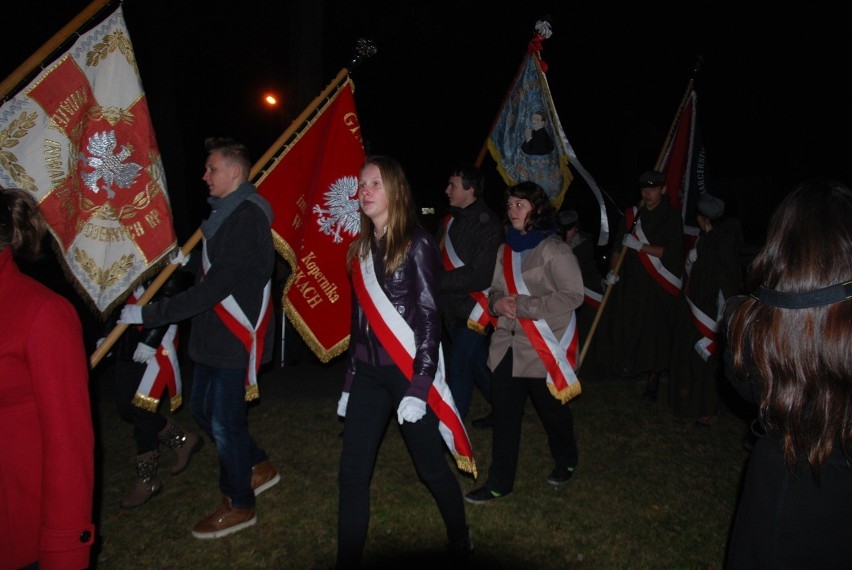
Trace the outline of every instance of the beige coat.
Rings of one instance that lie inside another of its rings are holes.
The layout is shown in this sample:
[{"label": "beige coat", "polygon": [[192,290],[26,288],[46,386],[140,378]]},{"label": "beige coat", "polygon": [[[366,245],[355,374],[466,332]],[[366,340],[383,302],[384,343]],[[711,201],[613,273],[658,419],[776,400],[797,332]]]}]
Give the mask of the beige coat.
[{"label": "beige coat", "polygon": [[[556,236],[550,236],[528,253],[522,264],[522,277],[531,295],[517,295],[517,317],[535,320],[543,317],[558,339],[570,323],[574,310],[583,303],[584,289],[580,268],[570,246]],[[488,364],[493,372],[510,347],[513,351],[513,377],[523,377],[544,378],[547,374],[545,367],[517,319],[498,315],[498,324],[490,340]],[[499,248],[489,296],[489,306],[493,312],[494,303],[509,293],[504,275],[503,252],[507,245],[503,244]]]}]

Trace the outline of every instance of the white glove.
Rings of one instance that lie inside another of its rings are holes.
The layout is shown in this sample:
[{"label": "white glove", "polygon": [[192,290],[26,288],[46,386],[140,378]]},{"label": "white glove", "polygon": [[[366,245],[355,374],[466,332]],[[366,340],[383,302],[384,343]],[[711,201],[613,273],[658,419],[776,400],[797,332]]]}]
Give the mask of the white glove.
[{"label": "white glove", "polygon": [[694,263],[697,259],[697,250],[694,248],[688,252],[685,263],[685,269],[687,274],[691,273],[691,268]]},{"label": "white glove", "polygon": [[349,392],[343,391],[337,405],[337,415],[341,417],[345,417],[348,403],[349,396]]},{"label": "white glove", "polygon": [[191,253],[184,255],[181,249],[178,249],[174,255],[171,260],[171,264],[179,264],[184,267],[190,260]]},{"label": "white glove", "polygon": [[411,423],[419,421],[426,414],[426,402],[419,398],[412,396],[405,396],[401,401],[397,411],[398,421],[401,426],[405,420]]},{"label": "white glove", "polygon": [[636,237],[631,234],[625,234],[623,240],[623,245],[631,249],[638,251],[642,248],[643,243],[636,238]]},{"label": "white glove", "polygon": [[130,304],[123,306],[119,319],[117,321],[118,324],[126,324],[130,325],[135,324],[143,324],[142,311],[142,306]]},{"label": "white glove", "polygon": [[606,285],[611,286],[617,283],[620,279],[618,274],[611,270],[610,270],[605,277],[604,282]]},{"label": "white glove", "polygon": [[155,356],[156,352],[156,348],[153,348],[141,342],[138,343],[135,351],[133,355],[133,360],[138,363],[143,364],[147,363],[151,358]]}]

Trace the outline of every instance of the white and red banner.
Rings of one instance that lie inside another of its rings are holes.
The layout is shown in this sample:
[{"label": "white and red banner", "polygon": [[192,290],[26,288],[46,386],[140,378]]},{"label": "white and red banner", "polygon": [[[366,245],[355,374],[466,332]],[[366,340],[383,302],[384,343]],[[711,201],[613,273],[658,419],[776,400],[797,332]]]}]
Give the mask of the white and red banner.
[{"label": "white and red banner", "polygon": [[277,252],[288,261],[293,271],[285,288],[283,303],[287,317],[319,359],[324,363],[341,353],[348,347],[351,303],[346,260],[348,247],[360,231],[360,218],[357,198],[358,178],[365,156],[353,95],[354,87],[347,74],[334,91],[314,109],[300,130],[295,131],[291,139],[283,142],[270,166],[262,171],[255,183],[260,194],[269,201],[276,213],[272,228]]},{"label": "white and red banner", "polygon": [[60,251],[62,264],[81,296],[103,316],[123,301],[135,285],[166,263],[165,257],[176,246],[165,176],[129,34],[120,6],[99,24],[83,34],[57,59],[49,64],[0,108],[0,185],[28,190],[38,201]]}]

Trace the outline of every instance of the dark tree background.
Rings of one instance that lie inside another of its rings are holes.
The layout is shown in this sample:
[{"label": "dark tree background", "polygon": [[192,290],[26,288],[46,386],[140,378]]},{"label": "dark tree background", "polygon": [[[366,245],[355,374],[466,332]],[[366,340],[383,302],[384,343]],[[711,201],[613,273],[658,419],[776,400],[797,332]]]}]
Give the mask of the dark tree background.
[{"label": "dark tree background", "polygon": [[[583,165],[611,198],[610,217],[637,200],[635,176],[654,165],[699,55],[704,62],[695,82],[700,122],[707,148],[709,188],[728,203],[729,212],[742,218],[747,240],[759,242],[771,210],[791,187],[808,176],[832,176],[850,182],[850,114],[842,87],[848,51],[840,13],[800,5],[767,9],[714,2],[693,2],[662,6],[646,3],[619,8],[607,2],[523,2],[506,9],[482,0],[429,2],[306,0],[224,2],[220,0],[126,0],[123,4],[165,164],[178,236],[188,238],[206,213],[206,189],[201,181],[204,137],[229,134],[246,142],[258,158],[343,66],[350,67],[357,38],[372,38],[379,52],[352,70],[357,107],[368,152],[392,154],[406,166],[420,204],[442,210],[447,172],[458,161],[475,161],[520,63],[537,20],[548,16],[554,30],[541,55],[549,65],[548,80],[565,131]],[[0,74],[5,77],[88,4],[82,0],[68,0],[46,8],[35,1],[4,8],[6,27]],[[592,198],[580,182],[568,189],[564,205],[594,214]],[[499,207],[503,185],[487,158],[488,200]],[[261,93],[270,89],[283,94],[284,110],[272,111],[261,104]]]}]

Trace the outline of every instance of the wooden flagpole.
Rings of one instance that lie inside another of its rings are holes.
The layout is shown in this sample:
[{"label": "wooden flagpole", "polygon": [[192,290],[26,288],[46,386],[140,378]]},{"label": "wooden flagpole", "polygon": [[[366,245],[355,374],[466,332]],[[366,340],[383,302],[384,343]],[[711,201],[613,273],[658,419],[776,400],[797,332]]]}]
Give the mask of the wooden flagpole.
[{"label": "wooden flagpole", "polygon": [[[124,324],[117,324],[111,331],[102,343],[96,349],[90,357],[90,368],[95,368],[100,361],[108,352],[128,327],[130,325]],[[178,263],[170,263],[160,272],[142,296],[137,300],[136,304],[141,306],[147,304],[178,267]],[[202,232],[199,227],[194,233],[185,243],[181,249],[184,255],[188,255],[202,238]]]},{"label": "wooden flagpole", "polygon": [[[577,370],[581,367],[589,347],[592,338],[595,332],[603,313],[605,307],[611,294],[612,286],[608,284],[591,326],[584,343],[577,361]],[[618,275],[625,256],[627,251],[627,246],[623,246],[618,258],[611,271]],[[638,214],[634,223],[638,221]]]},{"label": "wooden flagpole", "polygon": [[[349,70],[344,67],[322,93],[315,98],[306,108],[290,125],[261,158],[254,163],[248,179],[254,181],[264,170],[281,148],[308,119],[315,109],[341,85],[348,76]],[[90,357],[90,368],[94,368],[103,358],[128,327],[128,324],[117,324]],[[146,290],[136,304],[140,306],[146,305],[179,266],[175,263],[171,263],[165,267]],[[200,227],[185,243],[181,249],[184,255],[188,255],[203,237]]]},{"label": "wooden flagpole", "polygon": [[80,28],[113,0],[95,0],[82,11],[44,44],[32,55],[27,59],[5,79],[0,84],[0,98],[4,97],[26,78],[30,73],[42,64],[44,60],[58,49]]},{"label": "wooden flagpole", "polygon": [[[700,55],[689,81],[681,101],[677,109],[658,157],[655,164],[655,169],[659,170],[666,151],[676,129],[681,114],[690,97],[693,87],[694,79],[700,69],[702,59]],[[612,285],[607,285],[606,289],[580,353],[578,359],[577,369],[581,367],[591,342],[611,293]],[[627,252],[627,246],[623,246],[616,262],[612,269],[615,275],[619,275],[622,264]],[[633,223],[634,227],[639,219],[638,213]]]}]

